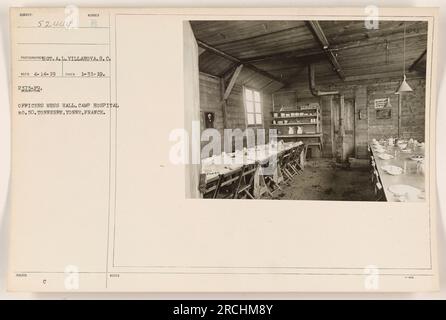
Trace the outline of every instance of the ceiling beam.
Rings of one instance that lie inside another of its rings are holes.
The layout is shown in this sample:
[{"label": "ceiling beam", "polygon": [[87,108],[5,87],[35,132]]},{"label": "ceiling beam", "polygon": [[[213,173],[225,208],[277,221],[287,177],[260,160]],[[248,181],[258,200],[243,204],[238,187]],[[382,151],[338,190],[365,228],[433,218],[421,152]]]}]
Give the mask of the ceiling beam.
[{"label": "ceiling beam", "polygon": [[306,21],[307,26],[312,33],[314,37],[319,43],[322,49],[326,55],[334,70],[342,81],[345,79],[345,76],[335,54],[331,50],[330,44],[323,31],[318,21]]},{"label": "ceiling beam", "polygon": [[228,68],[226,68],[218,75],[221,77],[225,79],[226,80],[230,74],[232,74],[239,64],[237,63],[231,63]]},{"label": "ceiling beam", "polygon": [[[386,43],[390,43],[394,42],[403,41],[404,37],[403,35],[396,34],[392,34],[392,35],[380,37],[376,39],[369,38],[352,41],[348,42],[340,43],[331,47],[331,51],[339,51],[359,48],[363,47],[374,46],[385,45]],[[406,40],[412,38],[422,37],[426,37],[427,33],[423,32],[423,33],[412,34],[410,35],[406,35]]]},{"label": "ceiling beam", "polygon": [[308,59],[310,60],[319,59],[324,56],[324,52],[319,49],[303,49],[305,50],[299,49],[301,50],[295,50],[291,51],[272,54],[248,58],[243,60],[244,63],[253,63],[271,60],[282,59]]},{"label": "ceiling beam", "polygon": [[423,59],[426,56],[427,50],[426,48],[422,53],[412,64],[409,68],[409,72],[412,72],[416,67]]},{"label": "ceiling beam", "polygon": [[198,47],[198,54],[199,56],[206,51],[204,48]]},{"label": "ceiling beam", "polygon": [[235,63],[240,64],[244,64],[245,67],[250,69],[264,76],[274,80],[282,84],[285,84],[282,80],[267,72],[258,68],[255,66],[249,63],[245,63],[241,60],[216,48],[209,45],[209,44],[205,43],[202,41],[197,39],[197,45],[215,54]]},{"label": "ceiling beam", "polygon": [[274,80],[270,80],[270,81],[259,89],[261,91],[262,91],[268,87],[273,83],[274,83]]}]

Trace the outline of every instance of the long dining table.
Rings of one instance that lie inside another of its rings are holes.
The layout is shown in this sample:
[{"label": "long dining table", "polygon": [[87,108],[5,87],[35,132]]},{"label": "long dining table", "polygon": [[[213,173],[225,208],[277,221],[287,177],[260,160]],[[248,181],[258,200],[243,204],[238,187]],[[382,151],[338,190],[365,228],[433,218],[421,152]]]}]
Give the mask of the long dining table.
[{"label": "long dining table", "polygon": [[[387,201],[401,201],[420,202],[425,201],[425,186],[424,165],[424,146],[412,145],[406,144],[405,149],[397,145],[390,145],[384,142],[379,143],[375,142],[369,144],[383,188],[385,195]],[[395,193],[390,190],[396,186],[403,186],[415,187],[420,193],[414,194],[407,198]],[[390,174],[385,168],[390,165],[398,167],[402,169],[402,173],[398,174]],[[391,158],[389,159],[381,159],[383,158]]]},{"label": "long dining table", "polygon": [[[268,162],[275,157],[278,159],[279,154],[303,144],[302,141],[295,142],[279,143],[272,145],[271,144],[259,145],[230,153],[223,152],[220,154],[205,158],[201,160],[201,173],[206,175],[206,181],[209,181],[223,174],[240,169],[244,165],[256,163],[263,164]],[[260,184],[260,168],[257,168],[254,178],[254,198],[260,198],[262,191],[262,187]],[[277,167],[274,176],[275,183],[279,183],[280,175],[280,171]],[[303,165],[304,162],[304,154],[302,151],[300,160]]]}]

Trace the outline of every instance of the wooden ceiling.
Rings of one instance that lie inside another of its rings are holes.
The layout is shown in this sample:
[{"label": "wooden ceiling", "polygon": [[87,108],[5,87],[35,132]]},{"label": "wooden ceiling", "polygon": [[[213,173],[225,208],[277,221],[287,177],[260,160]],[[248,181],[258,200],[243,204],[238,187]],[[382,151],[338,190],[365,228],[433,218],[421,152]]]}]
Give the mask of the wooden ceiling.
[{"label": "wooden ceiling", "polygon": [[[403,68],[403,43],[404,25],[406,29],[406,70],[410,69],[414,73],[425,74],[425,53],[427,43],[427,22],[417,21],[379,21],[379,29],[367,29],[363,20],[355,21],[320,21],[316,22],[296,21],[191,21],[191,25],[198,43],[202,48],[199,60],[199,71],[221,77],[229,73],[240,63],[245,65],[243,73],[256,72],[262,79],[262,83],[271,82],[272,89],[292,83],[307,73],[307,65],[311,63],[315,64],[316,78],[344,81],[394,76],[401,76]],[[410,68],[415,61],[419,61],[414,67]],[[327,42],[329,47],[323,47]]]}]

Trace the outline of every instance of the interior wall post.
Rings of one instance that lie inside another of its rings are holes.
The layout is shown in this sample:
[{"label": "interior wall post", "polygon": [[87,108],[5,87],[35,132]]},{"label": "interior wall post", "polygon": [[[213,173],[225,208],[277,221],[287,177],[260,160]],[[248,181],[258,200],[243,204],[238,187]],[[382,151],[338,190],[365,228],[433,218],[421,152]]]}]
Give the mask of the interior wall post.
[{"label": "interior wall post", "polygon": [[401,92],[398,96],[398,125],[397,136],[399,140],[401,137],[401,122],[402,98],[402,94]]},{"label": "interior wall post", "polygon": [[340,158],[341,162],[344,162],[346,157],[345,158],[344,141],[345,131],[344,124],[345,108],[344,103],[345,99],[344,95],[340,95],[339,116],[339,140],[338,147],[340,154]]},{"label": "interior wall post", "polygon": [[222,102],[221,103],[223,118],[223,125],[224,129],[228,128],[227,119],[227,100],[224,99],[225,89],[225,81],[223,77],[221,77],[220,80],[220,89]]}]

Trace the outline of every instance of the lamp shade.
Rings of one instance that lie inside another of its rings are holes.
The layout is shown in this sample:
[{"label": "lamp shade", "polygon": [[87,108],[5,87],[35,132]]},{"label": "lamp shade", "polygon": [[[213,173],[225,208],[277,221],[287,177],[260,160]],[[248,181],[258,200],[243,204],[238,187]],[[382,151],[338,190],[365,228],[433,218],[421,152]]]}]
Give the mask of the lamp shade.
[{"label": "lamp shade", "polygon": [[406,80],[406,76],[405,74],[403,80],[398,89],[396,92],[396,94],[399,94],[405,92],[412,92],[413,90],[409,85]]}]

